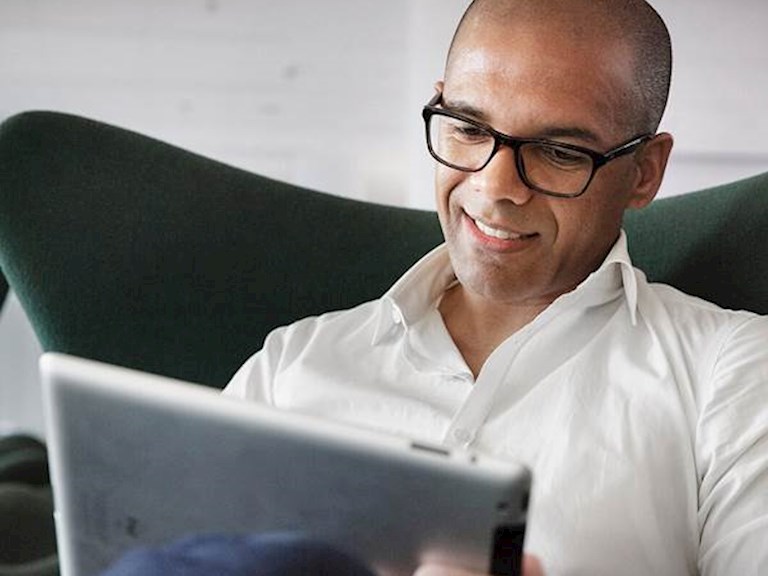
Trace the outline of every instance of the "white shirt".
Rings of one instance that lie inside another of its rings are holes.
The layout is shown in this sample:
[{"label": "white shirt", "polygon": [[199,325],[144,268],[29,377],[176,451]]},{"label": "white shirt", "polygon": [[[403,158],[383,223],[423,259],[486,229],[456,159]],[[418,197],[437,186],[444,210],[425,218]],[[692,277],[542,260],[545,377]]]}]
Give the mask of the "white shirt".
[{"label": "white shirt", "polygon": [[305,319],[270,333],[263,347],[236,374],[224,393],[363,426],[450,445],[471,445],[477,450],[523,462],[533,470],[533,495],[525,548],[542,559],[547,575],[687,575],[723,576],[768,574],[768,318],[745,312],[726,311],[664,285],[648,284],[643,273],[632,267],[623,234],[601,267],[575,290],[559,298],[527,326],[510,337],[493,352],[475,380],[448,333],[436,305],[455,279],[445,247],[435,249],[406,273],[382,298],[348,310]]}]

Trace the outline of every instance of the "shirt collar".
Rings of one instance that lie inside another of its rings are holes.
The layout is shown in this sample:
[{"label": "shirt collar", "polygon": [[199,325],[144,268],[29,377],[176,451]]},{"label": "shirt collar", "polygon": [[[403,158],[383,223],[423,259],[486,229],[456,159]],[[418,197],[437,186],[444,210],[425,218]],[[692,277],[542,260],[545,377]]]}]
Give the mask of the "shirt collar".
[{"label": "shirt collar", "polygon": [[633,327],[637,324],[638,281],[637,276],[637,271],[632,264],[628,249],[628,243],[625,231],[621,230],[620,236],[607,256],[602,268],[608,266],[619,266],[621,271],[622,280],[622,284]]},{"label": "shirt collar", "polygon": [[405,329],[417,321],[433,307],[448,287],[456,281],[446,246],[442,244],[425,255],[400,278],[384,295],[380,302],[376,327],[373,338],[372,344],[376,345],[401,324]]},{"label": "shirt collar", "polygon": [[[380,343],[400,325],[406,329],[434,307],[446,289],[456,281],[446,246],[443,244],[434,249],[422,258],[401,277],[381,298],[372,344],[376,345]],[[626,233],[622,230],[619,237],[601,266],[570,294],[582,300],[584,296],[591,295],[595,297],[596,304],[607,294],[618,289],[623,289],[632,324],[635,325],[637,320],[637,279],[628,250]],[[587,298],[591,302],[595,298]]]},{"label": "shirt collar", "polygon": [[636,325],[637,319],[637,297],[638,291],[636,273],[629,254],[626,234],[622,229],[619,237],[598,269],[588,276],[575,290],[562,296],[559,300],[568,301],[574,305],[585,307],[599,305],[611,299],[622,292],[629,312],[632,325]]}]

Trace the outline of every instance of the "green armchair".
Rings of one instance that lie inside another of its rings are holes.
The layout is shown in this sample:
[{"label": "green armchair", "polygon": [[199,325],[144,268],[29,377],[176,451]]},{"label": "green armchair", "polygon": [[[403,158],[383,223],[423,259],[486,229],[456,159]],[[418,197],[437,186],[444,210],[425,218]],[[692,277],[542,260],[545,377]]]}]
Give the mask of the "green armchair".
[{"label": "green armchair", "polygon": [[51,490],[49,484],[46,448],[38,439],[22,435],[15,435],[0,438],[0,576],[56,576],[58,572],[55,533],[52,515],[53,507]]},{"label": "green armchair", "polygon": [[[31,112],[12,117],[0,125],[0,267],[25,310],[44,349],[63,352],[221,388],[272,328],[310,314],[348,307],[381,295],[408,266],[442,240],[435,213],[358,202],[304,189],[245,172],[126,130],[74,116],[48,112]],[[768,246],[761,240],[768,227],[768,173],[736,183],[655,202],[647,209],[629,214],[625,222],[633,260],[649,277],[725,306],[768,314]],[[30,567],[12,574],[37,574]]]},{"label": "green armchair", "polygon": [[8,290],[8,285],[6,280],[2,273],[2,270],[0,270],[0,310],[3,307]]},{"label": "green armchair", "polygon": [[379,295],[416,258],[440,241],[437,219],[430,213],[368,204],[308,191],[229,167],[127,131],[80,118],[54,113],[27,113],[7,120],[0,129],[0,264],[46,350],[55,350],[221,387],[245,358],[260,346],[269,329],[305,315],[348,306]]},{"label": "green armchair", "polygon": [[[129,131],[78,117],[50,112],[33,112],[11,117],[0,128],[0,265],[28,315],[44,349],[64,352],[220,387],[247,356],[259,348],[268,330],[303,316],[352,305],[379,296],[411,263],[442,240],[434,213],[378,205],[334,197],[251,174]],[[668,283],[727,307],[768,313],[768,247],[759,240],[768,228],[768,173],[754,178],[709,190],[658,201],[645,210],[627,215],[626,224],[632,257],[651,279]]]}]

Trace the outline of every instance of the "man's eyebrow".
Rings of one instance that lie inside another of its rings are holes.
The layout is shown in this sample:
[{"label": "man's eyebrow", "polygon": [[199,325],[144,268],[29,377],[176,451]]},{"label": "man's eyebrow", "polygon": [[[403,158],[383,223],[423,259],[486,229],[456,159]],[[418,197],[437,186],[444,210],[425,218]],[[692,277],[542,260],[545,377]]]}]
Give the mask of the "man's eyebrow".
[{"label": "man's eyebrow", "polygon": [[555,140],[564,139],[574,139],[587,142],[596,145],[602,145],[602,139],[595,133],[587,128],[575,127],[556,127],[546,128],[536,134],[535,137],[538,138]]},{"label": "man's eyebrow", "polygon": [[[527,136],[530,137],[549,140],[570,139],[574,139],[599,146],[603,144],[601,138],[594,132],[586,128],[575,126],[553,126],[539,131],[533,134]],[[485,123],[489,123],[487,114],[482,110],[466,102],[458,101],[443,100],[442,104],[444,108],[454,112],[462,114],[474,119]],[[511,136],[520,136],[515,134],[511,134]]]},{"label": "man's eyebrow", "polygon": [[444,108],[453,112],[459,113],[483,122],[487,122],[487,115],[480,109],[465,102],[459,101],[450,101],[443,99],[442,104]]}]

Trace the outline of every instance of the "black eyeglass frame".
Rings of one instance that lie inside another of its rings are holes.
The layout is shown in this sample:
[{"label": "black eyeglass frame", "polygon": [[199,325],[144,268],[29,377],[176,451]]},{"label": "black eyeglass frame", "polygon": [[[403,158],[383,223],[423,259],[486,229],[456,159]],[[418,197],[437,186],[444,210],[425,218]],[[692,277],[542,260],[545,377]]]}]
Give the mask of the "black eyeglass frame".
[{"label": "black eyeglass frame", "polygon": [[[526,186],[535,191],[550,196],[562,198],[574,198],[583,195],[589,187],[598,169],[615,159],[633,152],[642,144],[654,138],[654,134],[646,133],[634,136],[624,143],[604,153],[580,146],[546,139],[531,139],[514,137],[500,132],[483,122],[476,120],[461,113],[439,106],[442,100],[442,92],[438,92],[424,107],[422,111],[422,116],[425,123],[427,146],[431,156],[440,163],[454,169],[465,172],[479,172],[485,168],[502,146],[507,146],[514,151],[516,167],[520,178]],[[539,187],[529,181],[519,148],[527,144],[540,144],[553,146],[581,153],[590,157],[592,161],[592,171],[582,190],[577,193],[559,193],[546,190]],[[430,124],[431,118],[436,115],[447,116],[467,123],[488,132],[494,139],[494,146],[487,159],[479,168],[469,169],[448,162],[438,156],[432,146],[430,131]]]}]

